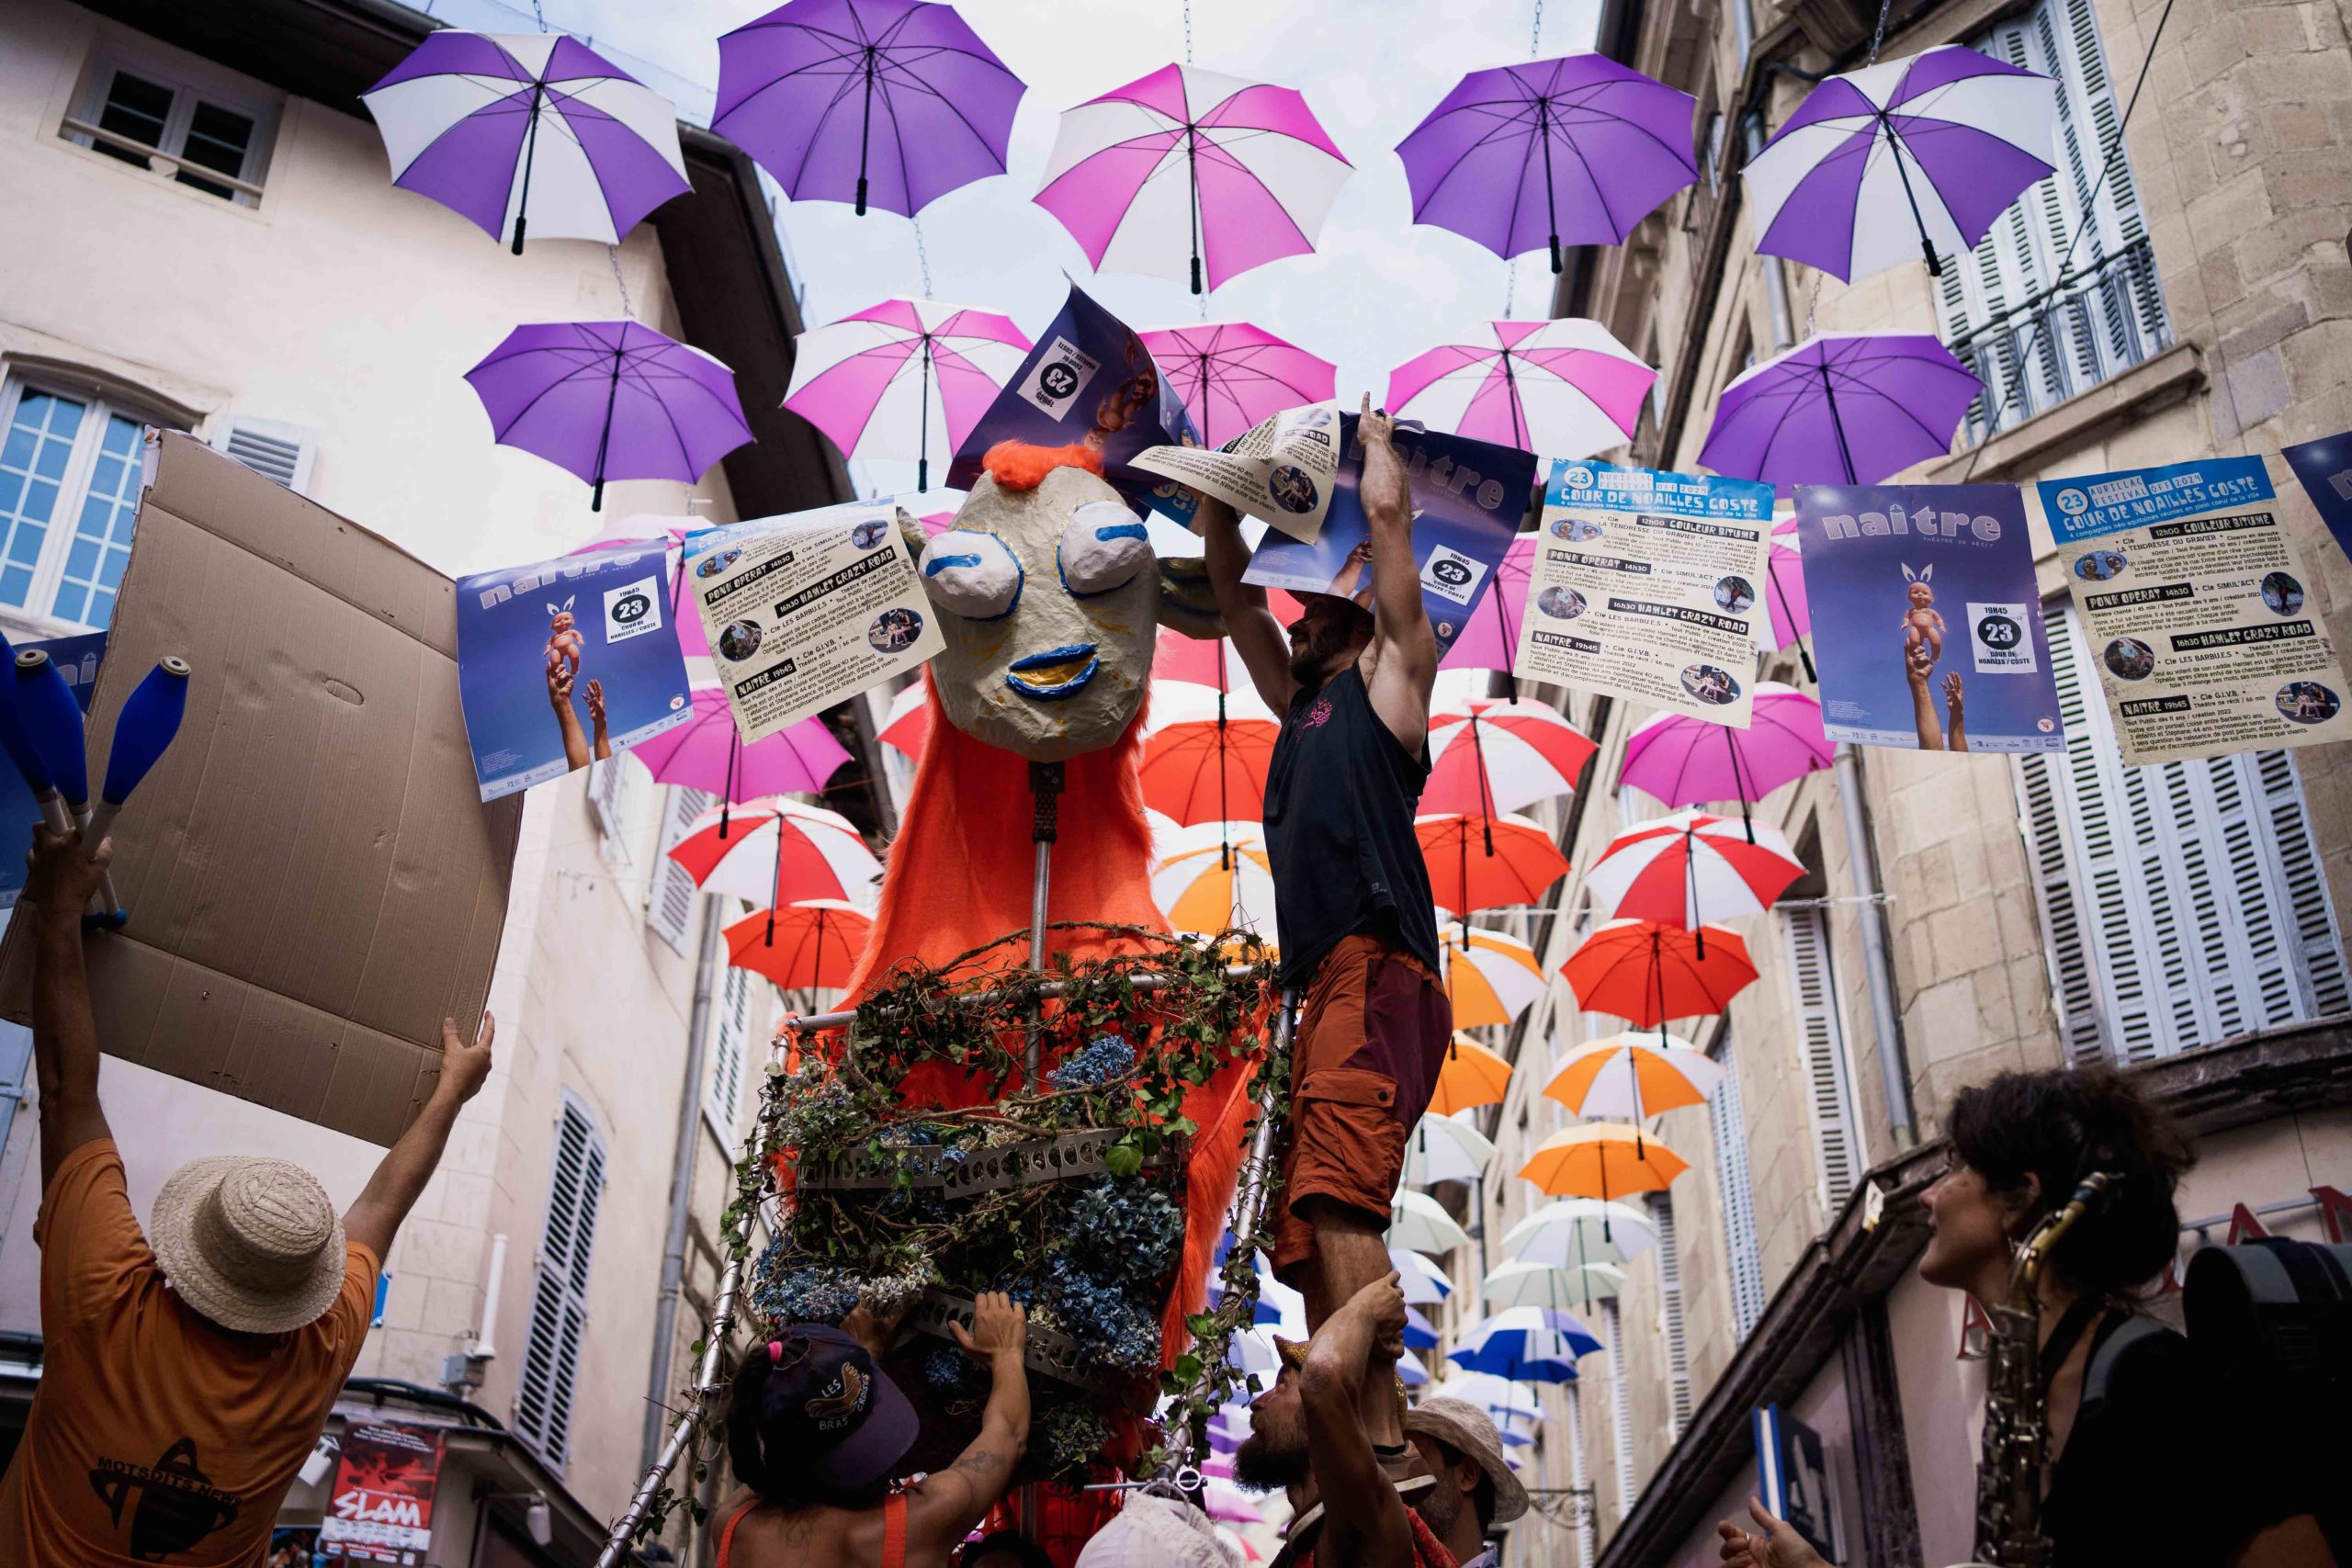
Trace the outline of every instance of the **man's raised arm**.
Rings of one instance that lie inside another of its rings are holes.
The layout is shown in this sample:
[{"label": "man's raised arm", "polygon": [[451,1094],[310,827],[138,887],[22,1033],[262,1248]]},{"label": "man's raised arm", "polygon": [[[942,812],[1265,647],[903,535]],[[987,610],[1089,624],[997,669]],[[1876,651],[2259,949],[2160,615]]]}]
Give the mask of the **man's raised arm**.
[{"label": "man's raised arm", "polygon": [[459,1108],[480,1089],[492,1068],[495,1020],[485,1012],[475,1042],[469,1046],[463,1043],[454,1021],[445,1020],[442,1029],[443,1063],[439,1078],[414,1122],[390,1148],[368,1183],[344,1216],[347,1239],[368,1246],[381,1265],[403,1220],[437,1167]]},{"label": "man's raised arm", "polygon": [[1241,581],[1250,556],[1233,509],[1219,500],[1201,494],[1196,516],[1205,543],[1205,561],[1216,599],[1228,632],[1261,697],[1277,716],[1286,712],[1297,685],[1291,672],[1287,634],[1268,607],[1265,590]]},{"label": "man's raised arm", "polygon": [[1358,1394],[1376,1344],[1401,1355],[1406,1310],[1397,1273],[1392,1271],[1361,1290],[1320,1325],[1310,1340],[1301,1370],[1300,1390],[1310,1465],[1325,1511],[1316,1557],[1321,1562],[1356,1564],[1365,1568],[1413,1568],[1418,1560],[1411,1529],[1396,1486],[1379,1465],[1362,1416]]},{"label": "man's raised arm", "polygon": [[110,844],[102,844],[96,858],[85,857],[75,837],[36,825],[29,874],[17,917],[35,920],[32,1032],[38,1088],[40,1171],[44,1190],[66,1156],[77,1147],[112,1136],[97,1095],[99,1046],[85,967],[81,912],[96,891],[111,860]]},{"label": "man's raised arm", "polygon": [[1395,421],[1386,412],[1374,410],[1365,394],[1356,432],[1364,453],[1358,497],[1367,521],[1373,557],[1374,633],[1366,656],[1366,685],[1372,705],[1396,739],[1409,751],[1418,752],[1426,739],[1429,708],[1438,659],[1434,631],[1428,617],[1411,538],[1412,509],[1408,476],[1394,444]]}]

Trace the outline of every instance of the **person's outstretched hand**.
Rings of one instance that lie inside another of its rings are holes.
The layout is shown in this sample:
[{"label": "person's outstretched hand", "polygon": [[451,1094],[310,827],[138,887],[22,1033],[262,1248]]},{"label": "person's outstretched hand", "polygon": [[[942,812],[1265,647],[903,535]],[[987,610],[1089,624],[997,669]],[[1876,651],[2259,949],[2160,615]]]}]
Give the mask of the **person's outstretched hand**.
[{"label": "person's outstretched hand", "polygon": [[1002,1292],[987,1292],[976,1297],[973,1322],[968,1331],[962,1324],[951,1323],[950,1326],[959,1347],[977,1359],[1022,1360],[1025,1349],[1026,1320],[1025,1308]]},{"label": "person's outstretched hand", "polygon": [[1411,509],[1409,481],[1394,443],[1396,422],[1385,411],[1374,409],[1367,392],[1360,407],[1358,438],[1364,449],[1363,470],[1359,484],[1360,498],[1367,503],[1385,502],[1398,509],[1401,516],[1409,519]]},{"label": "person's outstretched hand", "polygon": [[571,703],[573,681],[572,674],[561,660],[555,660],[546,666],[547,689],[551,704],[558,707],[567,707]]},{"label": "person's outstretched hand", "polygon": [[1748,1498],[1748,1510],[1755,1522],[1763,1527],[1766,1534],[1757,1535],[1728,1520],[1717,1526],[1722,1540],[1720,1556],[1726,1568],[1831,1568],[1791,1525],[1771,1516],[1755,1496]]},{"label": "person's outstretched hand", "polygon": [[436,1092],[453,1096],[460,1105],[476,1096],[486,1080],[493,1064],[494,1016],[486,1011],[482,1016],[477,1035],[470,1044],[464,1042],[455,1020],[445,1018],[442,1025],[443,1062]]},{"label": "person's outstretched hand", "polygon": [[1962,676],[1957,672],[1948,672],[1944,678],[1943,688],[1948,708],[1952,720],[1956,722],[1963,718],[1963,694]]},{"label": "person's outstretched hand", "polygon": [[592,725],[596,731],[603,732],[606,726],[606,718],[604,690],[599,680],[592,678],[588,681],[586,688],[587,705]]},{"label": "person's outstretched hand", "polygon": [[102,841],[95,857],[84,854],[77,835],[57,831],[42,823],[32,828],[33,842],[28,853],[28,876],[21,897],[25,902],[57,918],[75,920],[96,893],[111,862],[111,839]]}]

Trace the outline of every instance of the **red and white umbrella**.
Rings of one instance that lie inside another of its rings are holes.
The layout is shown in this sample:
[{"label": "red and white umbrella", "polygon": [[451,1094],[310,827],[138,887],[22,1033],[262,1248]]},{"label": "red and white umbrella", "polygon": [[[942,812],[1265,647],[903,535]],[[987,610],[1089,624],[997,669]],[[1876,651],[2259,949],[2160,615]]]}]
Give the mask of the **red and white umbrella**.
[{"label": "red and white umbrella", "polygon": [[847,458],[916,460],[919,491],[927,491],[929,453],[953,454],[1029,352],[1032,342],[1008,317],[930,300],[888,299],[835,322],[802,333],[796,340],[792,381],[784,405],[820,428]]},{"label": "red and white umbrella", "polygon": [[918,679],[894,695],[877,737],[882,743],[895,748],[912,760],[919,761],[928,736],[930,725],[926,684]]},{"label": "red and white umbrella", "polygon": [[1441,812],[1418,816],[1414,827],[1430,878],[1434,903],[1457,917],[1488,907],[1535,903],[1546,889],[1571,869],[1546,830],[1526,818]]},{"label": "red and white umbrella", "polygon": [[[1200,715],[1197,705],[1175,698],[1163,705],[1183,715],[1165,720],[1156,713],[1144,738],[1137,773],[1146,804],[1182,823],[1261,819],[1267,774],[1279,727],[1258,704],[1254,715],[1216,716],[1217,693],[1207,693],[1208,713]],[[1227,702],[1238,708],[1243,699],[1237,692]]]},{"label": "red and white umbrella", "polygon": [[1475,699],[1431,715],[1428,737],[1433,765],[1419,803],[1424,812],[1453,811],[1484,815],[1514,811],[1543,799],[1571,792],[1597,745],[1557,711],[1540,702]]},{"label": "red and white umbrella", "polygon": [[1767,823],[1747,823],[1701,811],[1687,811],[1638,824],[1616,835],[1601,856],[1588,865],[1582,886],[1591,894],[1596,918],[1645,919],[1695,931],[1702,923],[1762,911],[1805,872],[1782,834]]},{"label": "red and white umbrella", "polygon": [[763,906],[809,898],[828,898],[870,904],[881,867],[850,820],[826,808],[771,798],[731,807],[714,807],[696,818],[668,854],[692,875],[703,892],[730,894]]},{"label": "red and white umbrella", "polygon": [[1315,236],[1351,168],[1296,90],[1172,63],[1064,113],[1037,202],[1065,224],[1095,268],[1185,280],[1195,295],[1210,289],[1259,265],[1312,250]]},{"label": "red and white umbrella", "polygon": [[1449,344],[1430,350],[1391,372],[1387,403],[1396,413],[1463,436],[1562,457],[1584,457],[1633,440],[1642,406],[1658,374],[1596,321],[1567,317],[1542,321],[1488,321],[1492,341]]}]

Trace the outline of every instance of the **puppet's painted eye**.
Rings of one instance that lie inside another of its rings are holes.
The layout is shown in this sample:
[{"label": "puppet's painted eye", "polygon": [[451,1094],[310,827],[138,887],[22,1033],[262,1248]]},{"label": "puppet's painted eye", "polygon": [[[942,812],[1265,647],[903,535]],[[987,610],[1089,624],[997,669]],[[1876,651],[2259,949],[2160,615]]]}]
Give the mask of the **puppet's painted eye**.
[{"label": "puppet's painted eye", "polygon": [[1020,561],[1002,539],[993,533],[952,529],[934,536],[924,551],[920,569],[928,592],[945,608],[967,618],[984,621],[1001,619],[1012,614],[1019,602],[1025,574]]},{"label": "puppet's painted eye", "polygon": [[1080,506],[1066,528],[1057,552],[1063,583],[1074,596],[1084,598],[1110,592],[1130,581],[1155,557],[1143,522],[1125,505],[1114,502],[1091,502]]}]

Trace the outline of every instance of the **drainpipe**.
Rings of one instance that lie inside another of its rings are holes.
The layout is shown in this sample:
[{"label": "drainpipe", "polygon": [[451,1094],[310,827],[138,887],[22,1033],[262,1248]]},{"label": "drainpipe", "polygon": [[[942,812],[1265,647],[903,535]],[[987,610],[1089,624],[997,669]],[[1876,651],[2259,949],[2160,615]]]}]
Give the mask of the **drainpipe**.
[{"label": "drainpipe", "polygon": [[710,898],[698,898],[702,918],[689,1021],[689,1038],[683,1083],[649,1378],[640,1466],[649,1469],[659,1455],[671,1417],[669,1408],[672,1350],[680,1300],[695,1162],[699,1138],[700,1096],[707,1053],[707,1032],[721,924]]},{"label": "drainpipe", "polygon": [[1835,752],[1837,789],[1847,838],[1850,880],[1860,903],[1864,961],[1883,1089],[1892,1134],[1898,1152],[1913,1149],[1917,1141],[1905,1052],[1902,1037],[1879,870],[1865,814],[1860,758],[1853,745],[1839,742]]}]

